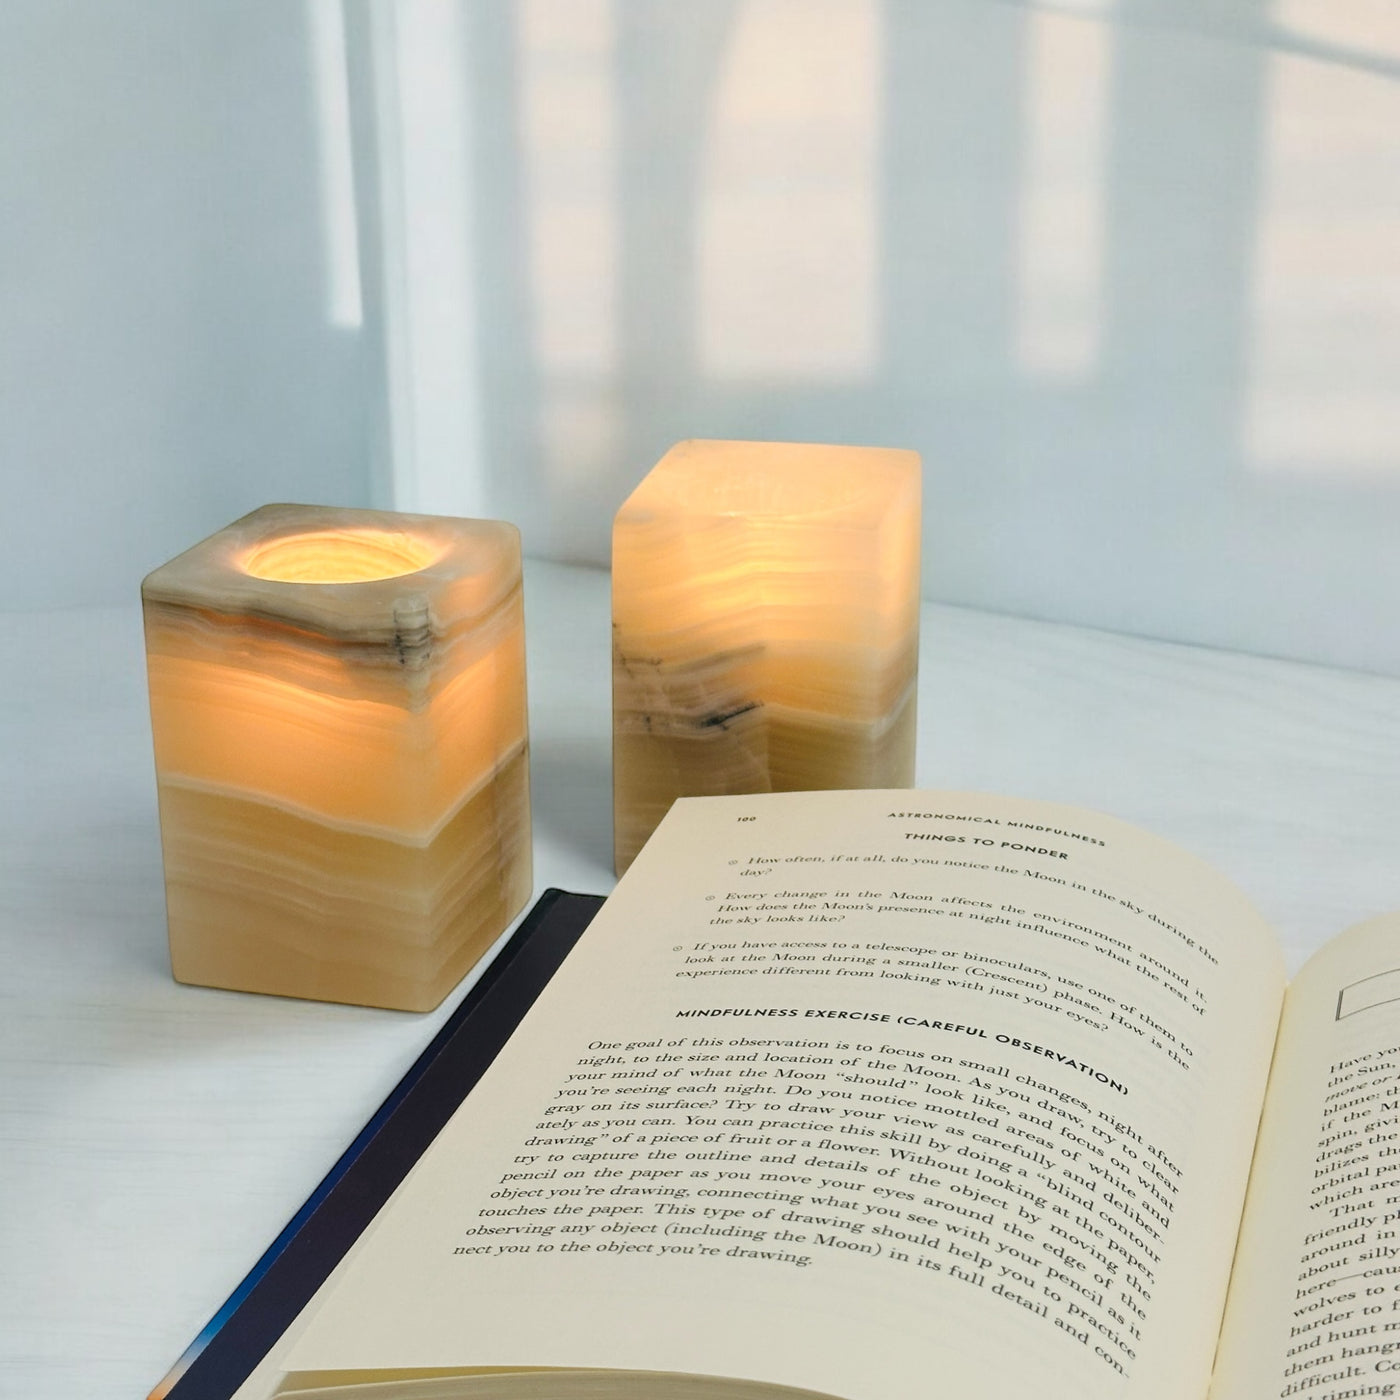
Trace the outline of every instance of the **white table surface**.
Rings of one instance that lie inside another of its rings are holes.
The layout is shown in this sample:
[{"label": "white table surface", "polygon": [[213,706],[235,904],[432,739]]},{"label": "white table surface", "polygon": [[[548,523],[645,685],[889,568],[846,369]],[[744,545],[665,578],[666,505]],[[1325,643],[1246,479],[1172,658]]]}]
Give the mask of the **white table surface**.
[{"label": "white table surface", "polygon": [[[141,1398],[229,1293],[461,997],[427,1017],[182,987],[169,978],[139,609],[135,607],[0,615],[0,956],[0,1395],[36,1400]],[[1235,879],[1275,923],[1293,966],[1336,930],[1400,904],[1400,681],[926,605],[921,642],[919,783],[1056,799],[1114,813],[1189,847]],[[536,888],[610,889],[609,582],[597,571],[534,563],[527,573]]]}]

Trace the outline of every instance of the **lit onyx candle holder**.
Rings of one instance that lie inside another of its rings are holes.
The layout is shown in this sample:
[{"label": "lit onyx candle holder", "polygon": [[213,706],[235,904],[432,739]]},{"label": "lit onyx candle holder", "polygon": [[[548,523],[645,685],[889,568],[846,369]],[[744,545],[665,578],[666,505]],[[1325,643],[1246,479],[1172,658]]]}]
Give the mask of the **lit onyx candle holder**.
[{"label": "lit onyx candle holder", "polygon": [[180,982],[413,1010],[435,1007],[501,932],[532,891],[522,590],[518,531],[506,523],[275,504],[246,516],[150,574],[142,588],[173,973]]},{"label": "lit onyx candle holder", "polygon": [[673,446],[626,501],[615,518],[613,540],[615,860],[621,874],[677,796],[912,785],[914,774],[920,537],[920,462],[908,451],[779,443],[692,441]]}]

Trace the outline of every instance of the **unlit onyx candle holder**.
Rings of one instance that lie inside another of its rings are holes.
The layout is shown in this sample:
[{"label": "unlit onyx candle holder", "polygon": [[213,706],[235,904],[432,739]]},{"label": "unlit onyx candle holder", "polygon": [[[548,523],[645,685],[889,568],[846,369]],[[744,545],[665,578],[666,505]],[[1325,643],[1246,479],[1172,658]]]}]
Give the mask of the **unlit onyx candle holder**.
[{"label": "unlit onyx candle holder", "polygon": [[677,796],[839,788],[908,787],[914,780],[921,506],[920,458],[910,451],[784,443],[692,441],[673,446],[624,503],[614,522],[612,563],[615,862],[621,874]]},{"label": "unlit onyx candle holder", "polygon": [[500,522],[273,504],[254,511],[150,574],[142,592],[173,973],[180,982],[421,1011],[437,1005],[517,914],[532,890],[522,589],[518,531]]}]

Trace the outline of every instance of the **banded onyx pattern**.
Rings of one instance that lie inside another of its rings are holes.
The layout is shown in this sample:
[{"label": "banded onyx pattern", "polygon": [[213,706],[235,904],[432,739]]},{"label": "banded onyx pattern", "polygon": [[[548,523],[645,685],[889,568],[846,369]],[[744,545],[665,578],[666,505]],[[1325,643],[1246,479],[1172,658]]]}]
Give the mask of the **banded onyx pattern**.
[{"label": "banded onyx pattern", "polygon": [[518,532],[505,523],[302,506],[267,506],[236,522],[149,575],[142,589],[173,973],[178,980],[204,985],[416,1010],[435,1007],[499,935],[531,894],[530,823],[522,593]]},{"label": "banded onyx pattern", "polygon": [[783,443],[691,441],[673,446],[626,501],[615,518],[613,537],[614,858],[621,874],[677,796],[834,788],[906,787],[914,781],[921,488],[918,454],[900,450]]}]

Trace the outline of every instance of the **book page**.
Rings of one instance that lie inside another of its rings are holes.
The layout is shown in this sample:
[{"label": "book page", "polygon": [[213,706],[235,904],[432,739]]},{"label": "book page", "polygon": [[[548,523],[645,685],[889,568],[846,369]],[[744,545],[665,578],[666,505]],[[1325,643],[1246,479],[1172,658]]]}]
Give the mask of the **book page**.
[{"label": "book page", "polygon": [[841,791],[679,801],[481,1083],[391,1202],[288,1363],[304,1373],[494,1366],[600,1367],[732,1376],[863,1400],[926,1400],[932,1384],[961,1400],[1050,1393],[1085,1397],[1204,1397],[1283,990],[1282,960],[1267,930],[1239,893],[1197,860],[1121,823],[1064,807],[963,794]]},{"label": "book page", "polygon": [[1288,992],[1212,1394],[1218,1400],[1284,1400],[1294,1396],[1335,1400],[1400,1395],[1400,915],[1357,925],[1310,959]]}]

